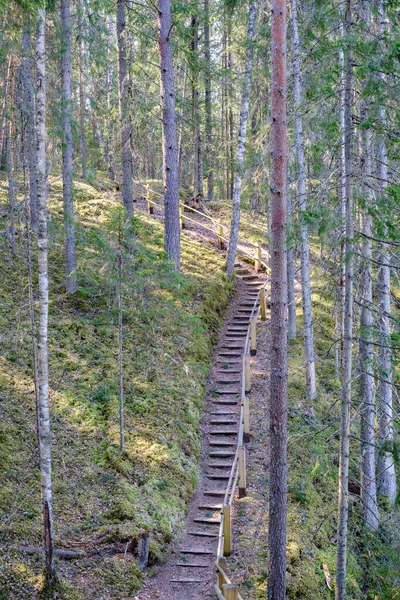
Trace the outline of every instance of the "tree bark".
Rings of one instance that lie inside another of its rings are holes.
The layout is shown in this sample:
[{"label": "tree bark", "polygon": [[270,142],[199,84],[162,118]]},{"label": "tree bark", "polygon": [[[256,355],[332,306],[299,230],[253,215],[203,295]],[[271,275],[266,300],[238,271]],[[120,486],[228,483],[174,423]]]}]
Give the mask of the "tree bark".
[{"label": "tree bark", "polygon": [[12,147],[11,146],[11,127],[10,120],[11,112],[10,107],[12,99],[12,94],[10,94],[11,84],[9,86],[8,77],[11,83],[14,73],[14,69],[13,56],[10,59],[10,67],[8,70],[8,76],[5,87],[5,100],[4,104],[5,116],[5,144],[6,164],[8,187],[8,196],[10,215],[10,229],[11,251],[12,257],[15,257],[16,252],[15,237],[15,188]]},{"label": "tree bark", "polygon": [[235,183],[232,206],[232,213],[229,244],[227,258],[227,274],[231,279],[233,276],[239,233],[240,219],[240,202],[244,162],[244,157],[249,109],[253,56],[253,46],[255,31],[256,9],[256,2],[252,0],[249,5],[248,24],[246,52],[245,67],[243,79],[243,84],[241,105],[240,122],[238,136]]},{"label": "tree bark", "polygon": [[36,54],[37,87],[36,112],[37,172],[38,222],[38,259],[39,295],[38,357],[39,401],[40,463],[44,527],[45,569],[46,584],[51,585],[55,579],[53,523],[51,459],[49,397],[48,356],[48,266],[47,231],[47,183],[46,160],[46,100],[45,9],[39,9],[37,23]]},{"label": "tree bark", "polygon": [[171,39],[171,30],[172,26],[170,0],[158,0],[158,37],[160,56],[162,115],[163,145],[163,175],[164,185],[165,231],[164,246],[170,260],[174,262],[176,270],[180,270],[180,236],[179,203],[178,156],[176,125],[176,103],[174,85],[174,72]]},{"label": "tree bark", "polygon": [[25,13],[25,21],[22,34],[23,56],[22,67],[24,102],[23,100],[24,114],[24,119],[26,131],[25,140],[29,173],[29,192],[30,214],[30,224],[33,231],[37,233],[38,225],[37,190],[36,175],[35,128],[34,121],[35,111],[33,85],[32,64],[32,56],[30,22],[29,16]]},{"label": "tree bark", "polygon": [[121,152],[122,174],[122,195],[123,203],[130,218],[133,216],[133,192],[132,188],[133,170],[133,164],[131,148],[131,134],[130,111],[131,83],[128,70],[127,47],[126,17],[124,0],[118,0],[117,7],[117,29],[118,51],[119,100],[120,118]]},{"label": "tree bark", "polygon": [[63,194],[64,216],[65,243],[66,277],[66,286],[67,294],[73,294],[78,290],[77,275],[74,214],[73,195],[73,182],[72,178],[73,166],[73,145],[71,121],[72,115],[71,92],[71,29],[70,0],[61,0],[62,57],[62,68],[61,72],[62,84],[62,128],[63,130],[62,157]]},{"label": "tree bark", "polygon": [[79,84],[79,104],[80,126],[80,142],[81,164],[81,173],[82,179],[86,179],[87,175],[87,150],[85,126],[85,105],[86,101],[84,83],[84,43],[83,20],[83,11],[84,9],[82,1],[80,0],[78,6],[78,33],[79,37],[78,56]]},{"label": "tree bark", "polygon": [[[353,318],[353,266],[352,243],[354,233],[353,224],[352,171],[353,166],[352,157],[353,128],[352,123],[352,52],[348,47],[346,65],[345,98],[345,143],[346,201],[346,266],[345,289],[345,307],[343,353],[343,365],[341,411],[339,462],[338,514],[337,537],[336,580],[335,596],[336,600],[346,600],[347,546],[349,498],[348,485],[349,459],[350,413],[352,382],[352,350],[353,336],[352,332]],[[351,33],[351,23],[352,13],[351,0],[346,0],[346,32],[348,37]]]},{"label": "tree bark", "polygon": [[[390,295],[391,282],[390,269],[390,262],[387,244],[381,243],[380,247],[378,275],[378,308],[379,312],[378,329],[380,346],[378,360],[379,370],[381,376],[378,389],[379,407],[379,444],[381,448],[383,444],[393,442],[393,412],[392,389],[392,359],[390,331],[391,300]],[[393,454],[387,451],[380,450],[378,457],[378,497],[386,497],[392,506],[396,499],[396,479]],[[388,159],[384,133],[386,125],[386,109],[382,104],[378,110],[378,118],[381,130],[376,147],[378,194],[381,199],[385,198],[388,182]],[[381,53],[384,57],[385,51],[383,39],[386,29],[384,8],[382,0],[378,0],[377,5],[378,12]],[[386,83],[386,76],[381,72],[380,77],[384,86]]]},{"label": "tree bark", "polygon": [[[345,59],[343,49],[339,49],[339,56],[340,82],[339,109],[339,121],[341,149],[340,158],[340,172],[341,176],[340,189],[340,199],[341,221],[340,233],[341,241],[341,246],[340,269],[341,267],[340,282],[341,314],[340,322],[341,342],[341,352],[343,353],[344,333],[345,301],[346,251],[346,164],[345,149],[346,145],[345,138],[345,100],[346,96],[345,81]],[[344,38],[344,30],[343,23],[339,23],[340,38]]]},{"label": "tree bark", "polygon": [[[292,240],[290,240],[287,250],[287,269],[288,291],[288,340],[292,340],[296,338],[296,303],[294,281],[295,277],[294,252],[294,246]],[[287,191],[287,218],[289,235],[292,236],[293,224],[291,194],[288,184]]]},{"label": "tree bark", "polygon": [[307,210],[306,172],[302,116],[302,91],[300,49],[297,14],[297,0],[291,0],[292,47],[293,67],[296,143],[296,152],[298,172],[297,177],[297,202],[300,214],[300,240],[299,244],[301,267],[304,344],[304,351],[306,378],[307,400],[313,400],[316,395],[316,387],[314,353],[314,339],[311,294],[308,228],[301,213]]},{"label": "tree bark", "polygon": [[214,176],[213,153],[212,117],[211,79],[211,62],[210,39],[210,11],[209,0],[204,0],[204,52],[206,65],[205,68],[205,95],[206,131],[206,157],[207,179],[207,198],[208,202],[212,202],[214,199]]},{"label": "tree bark", "polygon": [[272,168],[271,197],[271,367],[270,394],[270,477],[268,546],[269,550],[267,596],[269,600],[284,600],[286,596],[286,519],[287,497],[287,269],[286,244],[286,206],[287,156],[286,137],[287,133],[286,112],[286,0],[273,0],[272,5],[271,50],[272,65],[271,86],[271,164]]},{"label": "tree bark", "polygon": [[[360,366],[361,436],[360,458],[361,508],[364,524],[373,531],[378,529],[379,521],[376,486],[375,453],[375,391],[373,371],[374,352],[372,343],[373,331],[373,315],[372,311],[373,301],[372,276],[372,217],[369,213],[369,209],[372,205],[371,191],[372,187],[372,129],[362,129],[362,148],[361,163],[362,195],[367,206],[363,214],[363,231],[365,235],[361,247],[361,255],[364,260],[361,265],[360,290],[361,309],[360,316],[360,333],[359,352]],[[367,29],[371,28],[370,9],[369,0],[361,3],[362,16]],[[368,101],[363,98],[361,108],[361,122],[367,121],[368,116]]]},{"label": "tree bark", "polygon": [[198,60],[198,49],[199,33],[198,16],[194,14],[191,21],[192,35],[191,45],[192,57],[192,111],[194,142],[194,196],[203,195],[203,177],[202,154],[202,144],[200,122],[199,95],[198,74],[199,67]]}]

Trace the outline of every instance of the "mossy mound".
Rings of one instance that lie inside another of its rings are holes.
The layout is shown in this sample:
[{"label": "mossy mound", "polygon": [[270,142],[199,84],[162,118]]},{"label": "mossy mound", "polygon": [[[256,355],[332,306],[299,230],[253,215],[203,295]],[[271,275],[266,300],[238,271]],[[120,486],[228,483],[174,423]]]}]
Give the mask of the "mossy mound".
[{"label": "mossy mound", "polygon": [[[146,215],[135,214],[133,225],[135,240],[130,237],[131,225],[127,226],[110,185],[102,179],[96,188],[88,183],[75,182],[75,196],[79,291],[74,299],[67,298],[64,288],[64,270],[61,179],[55,178],[49,181],[49,264],[50,288],[49,340],[55,534],[57,547],[86,541],[85,558],[70,562],[57,560],[63,600],[131,595],[140,586],[141,574],[132,555],[122,558],[127,541],[144,530],[151,533],[151,560],[159,558],[166,544],[183,523],[187,505],[197,481],[200,440],[199,424],[203,408],[203,396],[211,351],[230,292],[230,283],[223,271],[223,258],[209,247],[182,237],[182,273],[175,273],[163,250],[162,226]],[[40,482],[37,460],[35,407],[29,327],[26,256],[21,224],[16,257],[11,260],[6,238],[0,238],[1,269],[0,335],[3,343],[0,358],[1,416],[0,437],[0,462],[1,472],[0,515],[1,529],[0,587],[5,598],[31,598],[41,586],[42,558],[21,553],[22,545],[40,546],[41,538]],[[118,252],[123,252],[123,289],[125,452],[119,451],[118,390]],[[3,191],[0,200],[7,204]]]}]

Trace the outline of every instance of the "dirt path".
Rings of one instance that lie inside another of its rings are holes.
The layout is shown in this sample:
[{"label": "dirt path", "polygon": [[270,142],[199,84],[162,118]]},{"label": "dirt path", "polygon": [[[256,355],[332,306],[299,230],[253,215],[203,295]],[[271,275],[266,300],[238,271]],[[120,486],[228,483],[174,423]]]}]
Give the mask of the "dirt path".
[{"label": "dirt path", "polygon": [[[201,474],[195,494],[190,504],[183,531],[179,539],[173,541],[165,563],[154,569],[152,576],[147,576],[138,596],[140,600],[198,600],[216,597],[212,590],[216,581],[215,564],[217,549],[221,506],[237,445],[241,396],[241,371],[245,340],[250,314],[260,286],[265,280],[265,274],[255,274],[248,266],[238,265],[237,274],[237,298],[232,302],[220,334],[220,341],[214,351],[206,391],[206,405],[202,423]],[[198,231],[202,227],[192,223],[186,233],[200,238]],[[147,211],[146,201],[139,200],[136,204],[136,210]],[[153,216],[162,221],[162,211],[156,206]],[[216,239],[210,231],[209,240]]]}]

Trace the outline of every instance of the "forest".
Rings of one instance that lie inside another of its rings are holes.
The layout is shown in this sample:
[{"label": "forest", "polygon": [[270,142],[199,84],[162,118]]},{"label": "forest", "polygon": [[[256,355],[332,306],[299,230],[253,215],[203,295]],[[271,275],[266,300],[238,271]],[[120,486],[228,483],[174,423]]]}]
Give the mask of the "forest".
[{"label": "forest", "polygon": [[400,0],[0,0],[0,521],[0,600],[258,600],[395,600],[400,594]]}]

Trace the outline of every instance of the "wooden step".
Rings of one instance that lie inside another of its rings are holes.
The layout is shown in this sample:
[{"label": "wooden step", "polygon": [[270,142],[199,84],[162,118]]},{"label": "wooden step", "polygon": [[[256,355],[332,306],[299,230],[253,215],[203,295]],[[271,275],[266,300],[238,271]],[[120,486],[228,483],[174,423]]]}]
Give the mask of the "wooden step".
[{"label": "wooden step", "polygon": [[234,457],[235,455],[235,451],[229,450],[221,450],[219,451],[214,451],[209,453],[209,458],[225,458]]},{"label": "wooden step", "polygon": [[208,564],[204,565],[205,564],[186,563],[178,563],[173,566],[177,567],[181,567],[196,568],[207,568],[211,565]]},{"label": "wooden step", "polygon": [[200,510],[204,510],[211,511],[215,512],[222,509],[222,504],[215,504],[213,505],[201,505],[197,508]]},{"label": "wooden step", "polygon": [[179,550],[180,555],[181,554],[186,554],[205,555],[210,555],[214,554],[214,551],[208,549],[195,547],[193,548],[188,548]]},{"label": "wooden step", "polygon": [[192,583],[205,583],[209,581],[206,579],[186,578],[183,579],[171,579],[170,582],[171,583],[187,584]]},{"label": "wooden step", "polygon": [[218,517],[212,518],[198,517],[193,519],[193,521],[197,523],[214,524],[219,524],[221,521],[222,520]]},{"label": "wooden step", "polygon": [[231,475],[207,475],[207,478],[211,480],[229,480],[230,476]]},{"label": "wooden step", "polygon": [[224,374],[228,375],[235,374],[240,374],[242,371],[239,369],[217,369],[217,373],[220,374]]},{"label": "wooden step", "polygon": [[217,400],[212,400],[212,404],[218,405],[221,406],[233,406],[238,404],[238,399],[221,399]]},{"label": "wooden step", "polygon": [[226,491],[225,489],[223,490],[207,490],[203,492],[204,495],[209,496],[224,496]]},{"label": "wooden step", "polygon": [[223,420],[211,420],[210,423],[212,425],[233,425],[238,424],[238,422],[237,420],[233,420],[225,419]]},{"label": "wooden step", "polygon": [[234,441],[220,440],[210,440],[209,443],[210,446],[219,447],[223,447],[236,446],[238,442]]},{"label": "wooden step", "polygon": [[216,538],[220,536],[218,535],[220,534],[211,532],[193,531],[189,531],[188,534],[191,535],[199,537]]},{"label": "wooden step", "polygon": [[216,416],[225,416],[223,417],[230,416],[238,416],[238,413],[234,411],[226,411],[220,410],[222,411],[211,411],[210,414]]},{"label": "wooden step", "polygon": [[229,358],[223,357],[219,358],[217,355],[216,361],[219,365],[220,364],[228,365],[229,368],[229,365],[239,365],[243,363],[243,359],[241,358]]},{"label": "wooden step", "polygon": [[219,379],[219,380],[216,381],[217,384],[232,385],[237,385],[241,383],[241,381],[236,379],[237,380],[231,380],[231,381]]},{"label": "wooden step", "polygon": [[238,432],[237,429],[231,429],[229,430],[216,430],[210,431],[210,435],[237,435]]},{"label": "wooden step", "polygon": [[212,468],[217,468],[215,469],[221,468],[228,469],[230,470],[232,466],[232,463],[207,463],[207,467]]}]

